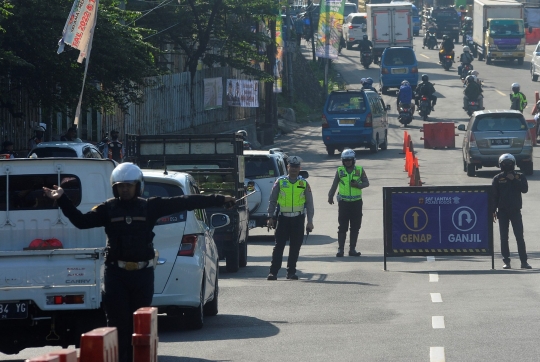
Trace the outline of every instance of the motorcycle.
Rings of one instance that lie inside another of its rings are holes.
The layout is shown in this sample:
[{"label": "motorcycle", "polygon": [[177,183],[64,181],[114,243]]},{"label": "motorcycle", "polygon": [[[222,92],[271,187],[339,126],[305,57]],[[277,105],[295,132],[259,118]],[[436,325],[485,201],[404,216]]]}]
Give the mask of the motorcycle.
[{"label": "motorcycle", "polygon": [[445,70],[448,71],[451,67],[453,63],[452,55],[448,54],[444,54],[443,57],[442,65]]},{"label": "motorcycle", "polygon": [[466,112],[470,116],[476,111],[480,110],[480,103],[476,100],[474,101],[468,100]]},{"label": "motorcycle", "polygon": [[428,117],[431,112],[431,103],[430,99],[427,96],[424,95],[420,96],[419,111],[419,115],[424,119],[422,120],[427,121]]},{"label": "motorcycle", "polygon": [[412,108],[410,104],[404,104],[400,103],[399,106],[398,110],[399,114],[398,117],[398,121],[404,125],[405,126],[412,122],[413,118]]},{"label": "motorcycle", "polygon": [[433,49],[438,47],[438,42],[435,33],[428,33],[427,44],[428,49],[433,50]]},{"label": "motorcycle", "polygon": [[368,69],[373,60],[372,59],[372,53],[367,51],[362,51],[361,54],[361,64],[365,67],[363,68]]},{"label": "motorcycle", "polygon": [[460,78],[463,82],[467,75],[468,77],[469,71],[473,70],[473,68],[472,64],[468,63],[462,63],[461,70]]}]

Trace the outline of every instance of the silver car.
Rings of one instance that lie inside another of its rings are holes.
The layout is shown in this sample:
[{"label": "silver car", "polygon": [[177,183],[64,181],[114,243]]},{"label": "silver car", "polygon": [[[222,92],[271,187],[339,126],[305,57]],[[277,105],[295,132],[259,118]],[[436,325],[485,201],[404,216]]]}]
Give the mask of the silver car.
[{"label": "silver car", "polygon": [[533,175],[533,148],[531,135],[529,130],[535,124],[528,124],[520,112],[512,110],[475,111],[465,129],[465,125],[459,125],[457,130],[466,131],[462,147],[464,171],[470,176],[475,176],[476,170],[485,167],[498,167],[498,158],[505,153],[510,153],[516,158],[517,166],[527,175]]}]

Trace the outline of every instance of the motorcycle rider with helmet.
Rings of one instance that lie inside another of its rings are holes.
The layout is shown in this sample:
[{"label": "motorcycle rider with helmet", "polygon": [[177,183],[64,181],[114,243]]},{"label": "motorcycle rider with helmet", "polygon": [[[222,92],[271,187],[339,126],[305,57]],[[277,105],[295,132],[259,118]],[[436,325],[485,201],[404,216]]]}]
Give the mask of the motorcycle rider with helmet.
[{"label": "motorcycle rider with helmet", "polygon": [[483,91],[480,85],[476,81],[475,76],[471,75],[467,75],[466,82],[467,86],[463,92],[464,93],[463,102],[463,109],[467,111],[468,107],[469,100],[474,100],[478,101],[480,110],[484,110],[483,103],[483,97],[482,93]]},{"label": "motorcycle rider with helmet", "polygon": [[373,43],[369,40],[367,35],[363,35],[363,39],[360,41],[359,45],[360,57],[360,61],[362,61],[362,54],[363,52],[367,52],[371,53],[373,47]]},{"label": "motorcycle rider with helmet", "polygon": [[332,186],[328,194],[328,202],[330,205],[334,204],[333,198],[337,189],[338,191],[337,197],[338,205],[338,251],[335,257],[343,257],[347,231],[350,225],[350,243],[349,256],[361,256],[360,252],[356,251],[356,247],[362,220],[362,209],[363,205],[362,194],[362,190],[370,185],[363,167],[355,164],[355,152],[351,149],[346,149],[341,153],[342,166],[339,166],[336,172]]},{"label": "motorcycle rider with helmet", "polygon": [[[458,68],[458,75],[462,76],[462,70],[465,65],[470,65],[471,70],[472,70],[472,66],[471,64],[474,58],[472,55],[468,46],[464,46],[463,49],[463,54],[460,55],[460,60],[461,64]],[[465,78],[465,75],[462,77]]]},{"label": "motorcycle rider with helmet", "polygon": [[430,21],[429,20],[429,24],[426,26],[426,30],[425,35],[423,39],[423,47],[424,49],[427,45],[428,47],[428,43],[430,36],[430,34],[436,34],[437,30],[437,26],[434,22]]},{"label": "motorcycle rider with helmet", "polygon": [[79,229],[87,229],[104,226],[107,239],[105,254],[103,304],[109,327],[116,327],[118,331],[119,362],[133,361],[131,342],[133,331],[133,314],[138,308],[151,306],[154,290],[155,252],[153,242],[154,235],[153,228],[158,219],[164,216],[187,210],[202,209],[214,206],[228,206],[235,203],[235,198],[227,195],[188,195],[169,197],[151,197],[147,199],[142,197],[144,190],[144,177],[139,167],[131,163],[122,163],[113,170],[110,179],[114,197],[93,207],[90,211],[83,213],[77,209],[61,187],[54,185],[53,189],[43,187],[44,194],[57,202],[65,216]]},{"label": "motorcycle rider with helmet", "polygon": [[441,49],[439,53],[439,56],[440,64],[442,64],[444,55],[451,55],[452,59],[453,62],[454,60],[454,45],[453,41],[448,35],[444,35],[443,37],[443,41],[441,44]]},{"label": "motorcycle rider with helmet", "polygon": [[373,86],[373,80],[371,77],[367,77],[369,78],[366,78],[362,85],[362,90],[369,90],[376,91],[376,90]]},{"label": "motorcycle rider with helmet", "polygon": [[518,252],[522,269],[532,269],[527,260],[526,247],[523,232],[523,222],[521,213],[522,203],[522,194],[528,193],[528,183],[526,177],[521,173],[515,171],[516,161],[514,155],[506,153],[500,156],[499,161],[501,172],[494,177],[492,183],[492,195],[493,201],[492,212],[494,223],[498,218],[501,244],[501,252],[504,264],[502,269],[511,269],[509,245],[509,225],[511,222],[518,248]]},{"label": "motorcycle rider with helmet", "polygon": [[436,105],[437,97],[434,95],[435,91],[433,84],[429,82],[429,78],[427,74],[423,74],[421,78],[422,82],[417,87],[415,93],[416,93],[415,102],[416,106],[419,106],[419,103],[421,96],[426,96],[430,101],[431,111],[435,111],[434,106]]},{"label": "motorcycle rider with helmet", "polygon": [[520,91],[520,85],[517,83],[513,83],[511,87],[513,92],[510,96],[511,105],[510,109],[519,111],[522,113],[527,104],[526,96],[521,92]]},{"label": "motorcycle rider with helmet", "polygon": [[412,105],[413,92],[412,88],[407,80],[402,81],[402,82],[397,94],[397,108],[399,112],[399,110],[400,104],[404,106],[408,106],[410,110],[411,114],[411,118],[413,116],[415,108],[413,103]]}]

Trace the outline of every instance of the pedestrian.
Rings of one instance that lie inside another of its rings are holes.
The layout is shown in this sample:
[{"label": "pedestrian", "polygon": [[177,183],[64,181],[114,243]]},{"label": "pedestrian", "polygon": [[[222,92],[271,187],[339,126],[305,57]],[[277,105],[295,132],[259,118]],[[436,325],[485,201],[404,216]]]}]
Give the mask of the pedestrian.
[{"label": "pedestrian", "polygon": [[34,133],[34,137],[30,138],[28,141],[27,148],[28,146],[29,151],[33,150],[39,143],[43,142],[44,139],[45,127],[41,125],[37,126],[36,125],[33,129]]},{"label": "pedestrian", "polygon": [[502,269],[511,269],[509,245],[509,224],[511,223],[516,240],[522,269],[532,269],[527,260],[526,247],[524,237],[523,224],[521,212],[522,204],[522,193],[528,193],[528,183],[526,177],[522,174],[515,171],[516,161],[514,156],[510,154],[502,154],[499,159],[499,165],[502,171],[494,177],[492,183],[493,205],[493,219],[495,223],[499,219],[499,226],[501,246],[501,252],[504,264]]},{"label": "pedestrian", "polygon": [[314,229],[313,222],[314,209],[312,193],[310,186],[306,180],[299,175],[302,161],[300,157],[296,156],[291,156],[288,160],[288,176],[283,176],[277,179],[273,187],[270,197],[268,211],[268,217],[267,226],[272,229],[275,225],[275,221],[273,217],[277,207],[279,208],[277,216],[277,224],[275,232],[275,245],[273,249],[270,272],[266,280],[277,280],[278,271],[281,267],[284,249],[288,240],[289,242],[289,254],[287,264],[287,279],[298,280],[296,273],[296,267],[300,249],[303,241],[304,233],[304,225],[307,214],[307,220],[306,231],[310,232]]},{"label": "pedestrian", "polygon": [[362,220],[362,210],[363,206],[362,193],[362,189],[369,187],[369,181],[362,166],[356,165],[355,152],[351,149],[346,149],[341,153],[342,166],[339,166],[336,172],[332,186],[328,194],[328,203],[332,205],[335,192],[338,190],[337,198],[338,204],[338,251],[335,257],[343,257],[347,231],[350,225],[350,241],[349,256],[361,256],[360,252],[356,251],[356,247]]},{"label": "pedestrian", "polygon": [[117,162],[122,163],[124,151],[122,142],[118,141],[119,132],[113,129],[110,133],[111,138],[106,144],[103,151],[104,156]]},{"label": "pedestrian", "polygon": [[82,142],[82,140],[81,139],[77,137],[77,127],[75,126],[73,126],[69,128],[68,129],[66,133],[67,134],[62,135],[60,139],[61,141],[74,142]]},{"label": "pedestrian", "polygon": [[0,151],[0,155],[9,155],[8,159],[9,158],[17,158],[18,156],[18,154],[17,153],[13,151],[14,145],[14,143],[10,141],[4,141],[2,145],[2,150]]},{"label": "pedestrian", "polygon": [[151,306],[154,289],[154,269],[156,265],[155,253],[152,241],[154,236],[153,228],[157,220],[161,217],[186,210],[202,209],[214,206],[230,205],[236,201],[234,197],[222,195],[195,195],[160,198],[162,197],[141,198],[144,188],[143,172],[133,163],[123,163],[115,168],[110,179],[114,197],[92,208],[92,210],[84,214],[75,207],[62,188],[56,185],[51,189],[43,187],[45,195],[57,201],[65,216],[79,229],[86,229],[103,226],[107,235],[107,244],[105,254],[105,264],[103,302],[108,326],[117,328],[119,345],[120,362],[133,361],[131,343],[133,328],[133,314],[138,308]]},{"label": "pedestrian", "polygon": [[520,85],[517,83],[513,83],[511,87],[512,87],[512,92],[513,92],[510,96],[511,105],[510,109],[519,111],[522,113],[527,104],[526,96],[521,92],[520,91]]}]

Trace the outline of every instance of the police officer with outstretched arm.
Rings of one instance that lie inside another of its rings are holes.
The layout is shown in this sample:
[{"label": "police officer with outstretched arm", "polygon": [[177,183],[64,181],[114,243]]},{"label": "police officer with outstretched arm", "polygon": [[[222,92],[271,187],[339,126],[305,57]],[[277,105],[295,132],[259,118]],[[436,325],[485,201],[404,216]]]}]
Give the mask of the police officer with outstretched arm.
[{"label": "police officer with outstretched arm", "polygon": [[313,220],[314,210],[312,194],[310,187],[307,181],[299,175],[301,163],[301,158],[297,156],[291,156],[288,160],[288,176],[283,176],[277,179],[273,187],[269,201],[268,214],[269,218],[267,222],[268,227],[273,228],[275,223],[273,216],[278,206],[277,224],[275,235],[275,245],[273,251],[270,272],[266,280],[276,280],[278,272],[282,264],[283,251],[288,240],[289,242],[289,255],[287,265],[287,279],[298,280],[296,273],[296,266],[304,235],[304,225],[307,214],[307,221],[306,230],[309,231],[313,230]]},{"label": "police officer with outstretched arm", "polygon": [[153,228],[157,220],[161,217],[185,210],[201,209],[214,206],[231,205],[235,202],[235,197],[218,195],[196,195],[169,197],[152,197],[147,199],[141,198],[144,188],[143,172],[133,163],[124,163],[115,168],[110,178],[114,197],[92,208],[92,210],[84,214],[76,208],[61,187],[55,185],[53,189],[43,188],[46,196],[57,201],[65,216],[79,229],[86,229],[103,226],[107,235],[107,244],[105,254],[105,264],[103,302],[108,326],[117,328],[119,346],[120,362],[130,362],[134,359],[131,344],[133,329],[133,314],[138,308],[150,306],[153,298],[154,286],[155,251],[153,245]]}]

